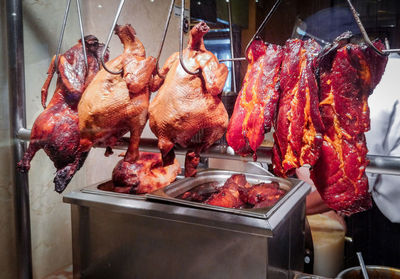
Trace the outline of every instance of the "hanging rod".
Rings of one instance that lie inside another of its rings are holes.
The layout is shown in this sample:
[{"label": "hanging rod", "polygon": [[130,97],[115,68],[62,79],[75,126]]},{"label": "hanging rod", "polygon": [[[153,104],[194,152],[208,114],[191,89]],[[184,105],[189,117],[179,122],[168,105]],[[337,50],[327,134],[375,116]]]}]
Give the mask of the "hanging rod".
[{"label": "hanging rod", "polygon": [[[71,0],[67,0],[67,4],[65,10],[59,38],[56,53],[55,64],[55,68],[58,74],[58,60],[60,53],[66,25],[70,9]],[[81,38],[82,48],[84,59],[86,69],[88,69],[88,64],[84,34],[81,12],[80,4],[80,0],[76,0],[77,11]]]},{"label": "hanging rod", "polygon": [[159,61],[164,44],[170,21],[175,0],[171,0],[171,5],[170,3],[169,11],[165,25],[163,34],[160,46],[157,57],[156,64],[156,71],[158,76],[162,78],[165,78],[165,76],[159,73]]},{"label": "hanging rod", "polygon": [[185,65],[183,59],[183,38],[184,20],[184,14],[185,0],[182,0],[181,3],[181,8],[180,27],[180,33],[179,52],[179,58],[180,64],[186,73],[187,73],[191,75],[196,75],[200,73],[200,69],[198,69],[194,72],[190,71]]},{"label": "hanging rod", "polygon": [[361,21],[358,13],[355,9],[351,2],[351,0],[347,0],[347,2],[355,20],[359,28],[361,33],[363,36],[364,40],[368,46],[369,46],[378,54],[382,56],[387,56],[391,53],[400,53],[400,49],[390,49],[382,50],[382,51],[375,47],[375,46],[371,41]]},{"label": "hanging rod", "polygon": [[111,39],[115,27],[121,12],[122,8],[124,4],[125,0],[121,0],[118,7],[117,11],[112,24],[107,40],[104,47],[100,58],[103,68],[108,72],[112,74],[117,75],[121,74],[123,70],[121,68],[120,70],[116,72],[109,69],[107,67],[104,61],[104,57]]},{"label": "hanging rod", "polygon": [[[372,155],[368,154],[367,157],[370,161],[369,167],[367,165],[366,171],[370,173],[393,175],[400,175],[400,157],[394,156]],[[204,157],[230,160],[253,161],[252,157],[243,157],[237,154],[227,145],[214,145],[205,152],[199,154]],[[149,138],[141,138],[139,149],[142,151],[159,153],[158,144],[158,140]],[[271,163],[272,151],[271,147],[260,147],[257,151],[257,161],[260,162]],[[17,133],[17,138],[28,142],[30,138],[30,130],[21,128]],[[113,148],[118,149],[125,150],[129,144],[129,137],[122,137]],[[179,155],[185,155],[187,150],[187,149],[181,147],[175,146],[175,153]],[[101,148],[107,147],[98,145]]]},{"label": "hanging rod", "polygon": [[[254,39],[258,37],[261,32],[264,28],[266,24],[270,19],[274,13],[281,2],[281,0],[277,0],[274,4],[271,9],[266,16],[263,21],[258,28],[251,39],[248,43],[245,49],[245,54],[246,54],[249,47],[254,40]],[[234,61],[241,61],[248,60],[244,57],[240,58],[236,58],[219,60],[221,61],[219,62]]]}]

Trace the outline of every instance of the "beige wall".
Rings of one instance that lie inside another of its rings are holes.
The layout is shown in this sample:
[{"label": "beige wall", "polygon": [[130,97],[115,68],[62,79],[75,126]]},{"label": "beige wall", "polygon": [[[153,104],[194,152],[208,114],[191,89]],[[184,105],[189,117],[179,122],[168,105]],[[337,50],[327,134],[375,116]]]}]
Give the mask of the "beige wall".
[{"label": "beige wall", "polygon": [[[33,270],[34,278],[42,278],[48,274],[72,262],[71,242],[70,205],[62,203],[62,196],[54,192],[53,178],[56,169],[43,151],[39,151],[32,162],[32,167],[29,174],[30,192]],[[54,55],[66,1],[42,0],[24,0],[24,25],[27,120],[28,129],[42,110],[40,103],[40,90],[52,55]],[[9,143],[7,74],[4,61],[5,55],[0,56],[0,91],[2,98],[0,112],[0,199],[0,267],[2,279],[16,278],[13,230],[14,230],[12,200],[11,161]],[[141,0],[139,1],[126,1],[118,23],[131,23],[145,47],[148,54],[156,57],[170,1],[162,0]],[[84,20],[85,34],[92,34],[98,37],[103,43],[106,39],[119,1],[92,0],[82,2]],[[102,149],[93,149],[84,166],[75,176],[65,192],[73,191],[97,182],[110,178],[112,170],[118,158],[118,151],[110,158],[104,158]],[[72,2],[63,44],[62,52],[66,50],[75,43],[80,37],[76,13],[75,1]],[[161,67],[169,55],[178,49],[179,36],[178,17],[173,15],[160,63]],[[122,50],[119,40],[114,36],[110,44],[111,57],[117,56]],[[5,43],[4,22],[4,10],[2,6],[1,11],[1,38]],[[0,53],[4,54],[4,42],[0,47]],[[143,136],[150,136],[151,132],[147,129]],[[50,92],[55,88],[53,83]]]}]

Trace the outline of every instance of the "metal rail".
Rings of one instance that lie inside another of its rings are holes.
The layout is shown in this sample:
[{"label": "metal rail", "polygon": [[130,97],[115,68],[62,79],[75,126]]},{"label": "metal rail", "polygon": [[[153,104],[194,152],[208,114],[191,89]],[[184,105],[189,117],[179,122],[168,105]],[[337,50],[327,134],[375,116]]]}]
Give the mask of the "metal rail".
[{"label": "metal rail", "polygon": [[232,74],[233,90],[236,94],[237,92],[236,83],[236,79],[235,60],[234,54],[233,39],[232,20],[231,4],[231,0],[228,0],[227,7],[228,5],[228,12],[229,26],[230,44],[231,58],[232,58],[231,62],[232,68]]},{"label": "metal rail", "polygon": [[[370,161],[370,163],[366,170],[367,172],[371,173],[393,175],[400,175],[400,157],[394,156],[372,155],[368,154],[367,157]],[[201,156],[211,158],[216,158],[232,160],[249,161],[253,161],[252,157],[243,157],[234,153],[232,149],[226,145],[214,145],[206,152],[201,153]],[[151,152],[159,152],[157,139],[145,138],[140,139],[140,145],[139,149],[142,151]],[[257,161],[260,162],[271,163],[272,151],[271,147],[260,147],[257,151]],[[129,143],[129,137],[123,137],[113,148],[122,150],[126,149]],[[20,129],[17,134],[18,139],[23,140],[30,140],[30,130],[24,129]],[[185,155],[187,150],[184,148],[176,146],[175,149],[175,153],[179,155]],[[96,146],[99,147],[106,147],[104,146]]]},{"label": "metal rail", "polygon": [[25,85],[24,56],[22,0],[6,0],[7,31],[8,67],[9,89],[10,132],[12,153],[13,158],[11,167],[14,180],[14,197],[16,249],[18,278],[26,279],[32,277],[31,233],[30,228],[29,187],[28,174],[19,172],[16,168],[17,162],[21,160],[26,147],[24,142],[17,139],[18,130],[26,128],[25,101]]}]

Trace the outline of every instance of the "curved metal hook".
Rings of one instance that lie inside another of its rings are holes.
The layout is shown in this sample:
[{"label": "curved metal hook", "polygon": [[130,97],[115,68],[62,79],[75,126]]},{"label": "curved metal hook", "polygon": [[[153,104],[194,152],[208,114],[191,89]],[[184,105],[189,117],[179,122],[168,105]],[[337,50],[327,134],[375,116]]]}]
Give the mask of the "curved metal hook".
[{"label": "curved metal hook", "polygon": [[194,72],[190,71],[184,64],[183,59],[183,50],[182,52],[183,46],[183,32],[184,16],[184,12],[185,0],[182,0],[181,3],[181,13],[180,32],[180,36],[179,53],[179,57],[180,63],[185,72],[192,75],[196,75],[200,73],[200,70],[198,69]]},{"label": "curved metal hook", "polygon": [[273,14],[274,13],[281,2],[281,0],[277,0],[274,4],[273,6],[262,22],[253,36],[247,45],[245,51],[246,54],[247,52],[247,51],[250,45],[263,29],[265,26],[265,25],[269,20]]},{"label": "curved metal hook", "polygon": [[110,31],[106,42],[100,58],[103,68],[108,72],[112,74],[117,75],[121,74],[123,71],[122,69],[116,72],[113,71],[107,68],[105,63],[104,61],[104,57],[107,50],[116,24],[120,15],[125,0],[121,0],[115,17]]},{"label": "curved metal hook", "polygon": [[361,21],[357,12],[352,4],[350,0],[347,0],[347,2],[349,6],[355,20],[359,28],[361,33],[363,36],[364,40],[368,46],[369,46],[378,54],[382,56],[387,56],[390,54],[388,53],[382,52],[382,51],[376,48],[369,38],[369,37]]},{"label": "curved metal hook", "polygon": [[55,68],[58,73],[58,59],[60,52],[65,30],[67,20],[70,8],[71,0],[68,0],[67,3],[66,9],[65,9],[63,21],[61,29],[61,32],[59,37],[58,44],[56,52],[55,63]]},{"label": "curved metal hook", "polygon": [[161,75],[159,71],[159,61],[163,47],[168,29],[172,12],[174,5],[175,0],[171,0],[171,2],[167,19],[164,29],[164,31],[160,47],[159,49],[157,58],[156,63],[156,69],[157,75],[163,78],[166,76]]},{"label": "curved metal hook", "polygon": [[81,40],[83,52],[86,69],[88,69],[88,62],[86,50],[85,39],[83,26],[82,21],[81,13],[80,0],[76,0],[77,11],[79,23],[81,36]]}]

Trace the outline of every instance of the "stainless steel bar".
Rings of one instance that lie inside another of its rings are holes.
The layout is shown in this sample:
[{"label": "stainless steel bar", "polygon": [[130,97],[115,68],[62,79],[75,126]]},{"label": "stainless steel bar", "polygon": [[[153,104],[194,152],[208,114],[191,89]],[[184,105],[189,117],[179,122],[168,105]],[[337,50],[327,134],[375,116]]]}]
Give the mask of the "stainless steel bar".
[{"label": "stainless steel bar", "polygon": [[16,170],[16,164],[23,156],[25,149],[25,145],[23,141],[19,141],[16,137],[18,131],[26,127],[25,102],[25,84],[24,61],[23,24],[22,0],[6,0],[7,31],[8,67],[9,89],[10,129],[12,153],[13,159],[11,168],[13,172],[14,182],[14,201],[16,246],[17,262],[18,278],[32,278],[32,265],[31,242],[30,219],[28,174],[20,172]]},{"label": "stainless steel bar", "polygon": [[[396,156],[388,156],[367,154],[367,158],[371,161],[366,170],[367,172],[371,173],[393,175],[400,175],[400,157]],[[216,158],[232,160],[249,161],[253,161],[252,157],[242,157],[234,153],[231,149],[226,146],[214,145],[208,151],[201,154],[201,156],[212,158]],[[139,150],[149,152],[159,152],[157,139],[141,138]],[[271,158],[272,150],[268,147],[260,147],[257,151],[257,161],[262,162],[271,163]],[[28,141],[30,138],[30,130],[21,128],[16,135],[18,139]],[[112,148],[125,150],[129,143],[129,138],[124,137]],[[187,150],[185,148],[175,147],[175,153],[179,155],[185,155]],[[102,147],[101,145],[96,147]]]},{"label": "stainless steel bar", "polygon": [[114,19],[105,45],[100,58],[101,58],[101,62],[104,69],[108,72],[115,75],[118,75],[122,73],[122,69],[116,72],[112,71],[113,70],[108,69],[104,61],[104,57],[107,50],[116,24],[120,15],[122,8],[124,4],[125,0],[121,0],[119,5],[117,11],[116,15]]},{"label": "stainless steel bar", "polygon": [[239,58],[226,59],[222,59],[218,61],[220,62],[235,61],[246,61],[246,58],[245,57],[241,57]]},{"label": "stainless steel bar", "polygon": [[236,75],[234,55],[233,40],[232,21],[231,5],[231,1],[229,0],[228,1],[227,5],[228,7],[229,28],[230,42],[230,46],[231,58],[234,60],[231,60],[232,70],[232,75],[233,91],[236,92],[237,92],[236,83]]},{"label": "stainless steel bar", "polygon": [[160,47],[158,53],[156,63],[156,67],[157,75],[161,77],[162,78],[166,77],[162,75],[159,72],[159,61],[163,47],[168,29],[174,5],[175,0],[171,0],[171,2],[167,19],[164,29],[163,35]]},{"label": "stainless steel bar", "polygon": [[82,47],[84,58],[86,69],[88,69],[88,63],[86,50],[85,41],[84,30],[82,20],[81,11],[80,0],[76,0],[76,3],[78,18],[80,28],[80,32],[81,36]]},{"label": "stainless steel bar", "polygon": [[55,67],[55,68],[58,73],[58,57],[60,53],[61,49],[62,41],[63,41],[64,33],[68,16],[71,2],[71,0],[68,0],[64,14],[63,21],[61,28],[60,37],[59,35],[57,50],[56,49]]},{"label": "stainless steel bar", "polygon": [[194,72],[190,71],[185,65],[183,61],[183,34],[184,16],[185,0],[182,0],[181,3],[181,8],[180,27],[180,31],[179,50],[179,60],[181,65],[185,72],[191,75],[196,75],[200,73],[200,70],[198,69]]}]

